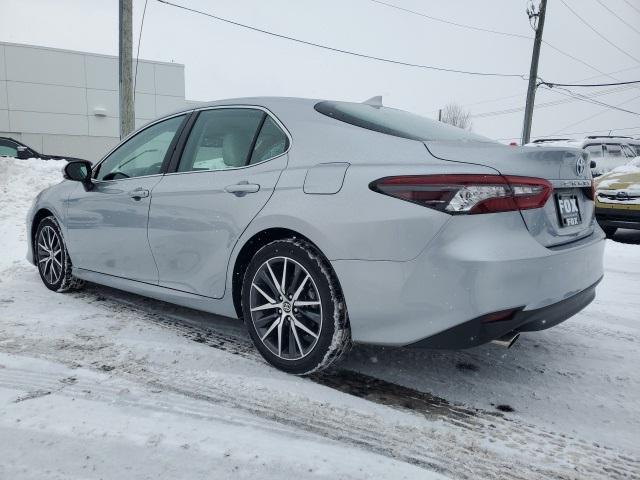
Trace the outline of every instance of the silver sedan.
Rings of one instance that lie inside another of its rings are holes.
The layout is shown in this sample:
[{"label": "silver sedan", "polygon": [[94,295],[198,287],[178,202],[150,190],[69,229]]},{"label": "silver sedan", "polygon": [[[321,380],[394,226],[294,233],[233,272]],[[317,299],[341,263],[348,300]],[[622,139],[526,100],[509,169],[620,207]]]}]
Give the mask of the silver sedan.
[{"label": "silver sedan", "polygon": [[160,118],[132,134],[94,165],[79,160],[65,166],[65,180],[39,194],[28,216],[29,259],[37,266],[46,288],[61,292],[79,288],[85,280],[221,315],[242,317],[257,348],[268,362],[285,371],[303,375],[327,367],[343,356],[353,342],[433,348],[467,348],[494,340],[509,347],[521,332],[545,329],[567,319],[591,302],[603,273],[604,234],[594,219],[592,180],[582,150],[555,147],[523,148],[503,146],[485,138],[407,112],[382,106],[379,99],[358,103],[289,98],[250,98],[215,102]]}]

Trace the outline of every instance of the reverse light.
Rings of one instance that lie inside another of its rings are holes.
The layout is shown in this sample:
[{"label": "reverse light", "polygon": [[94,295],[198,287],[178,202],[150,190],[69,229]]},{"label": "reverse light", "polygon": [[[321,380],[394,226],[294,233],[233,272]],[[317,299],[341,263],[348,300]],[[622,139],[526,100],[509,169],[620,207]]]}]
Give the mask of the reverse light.
[{"label": "reverse light", "polygon": [[479,214],[540,208],[544,206],[552,191],[552,185],[545,179],[515,176],[460,174],[462,175],[438,175],[385,177],[371,183],[370,188],[374,191],[450,214]]}]

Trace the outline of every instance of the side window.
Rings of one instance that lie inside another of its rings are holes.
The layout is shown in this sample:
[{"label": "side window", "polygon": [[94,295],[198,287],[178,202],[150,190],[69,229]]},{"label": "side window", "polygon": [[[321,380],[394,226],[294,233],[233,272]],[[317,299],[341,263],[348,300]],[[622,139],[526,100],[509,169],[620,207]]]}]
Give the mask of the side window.
[{"label": "side window", "polygon": [[610,157],[623,157],[622,150],[620,146],[621,145],[614,144],[607,144],[605,147],[607,156]]},{"label": "side window", "polygon": [[271,117],[267,116],[260,131],[255,144],[249,164],[255,164],[282,154],[288,149],[288,138]]},{"label": "side window", "polygon": [[589,154],[590,158],[597,158],[602,157],[602,145],[589,145],[584,148]]},{"label": "side window", "polygon": [[635,151],[629,146],[624,144],[622,145],[621,145],[625,155],[626,156],[630,158],[632,158],[636,156]]},{"label": "side window", "polygon": [[18,157],[17,156],[17,148],[8,143],[0,140],[0,156]]},{"label": "side window", "polygon": [[155,124],[141,131],[118,148],[104,161],[99,166],[94,178],[100,180],[111,180],[161,174],[162,163],[169,147],[186,115],[181,115]]},{"label": "side window", "polygon": [[265,113],[260,110],[248,108],[221,108],[202,111],[199,115],[193,127],[185,146],[177,171],[181,172],[218,170],[246,166],[259,129],[265,117]]}]

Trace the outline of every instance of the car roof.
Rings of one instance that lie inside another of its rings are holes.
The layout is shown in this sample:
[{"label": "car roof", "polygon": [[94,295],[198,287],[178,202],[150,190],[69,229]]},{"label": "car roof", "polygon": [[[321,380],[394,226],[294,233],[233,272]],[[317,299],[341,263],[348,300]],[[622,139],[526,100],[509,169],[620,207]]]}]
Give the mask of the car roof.
[{"label": "car roof", "polygon": [[268,109],[281,107],[302,106],[313,106],[323,100],[319,99],[315,99],[296,97],[286,97],[265,96],[261,97],[242,97],[204,102],[179,109],[166,116],[168,116],[183,112],[187,112],[200,109],[219,106],[241,105],[242,106],[260,106]]}]

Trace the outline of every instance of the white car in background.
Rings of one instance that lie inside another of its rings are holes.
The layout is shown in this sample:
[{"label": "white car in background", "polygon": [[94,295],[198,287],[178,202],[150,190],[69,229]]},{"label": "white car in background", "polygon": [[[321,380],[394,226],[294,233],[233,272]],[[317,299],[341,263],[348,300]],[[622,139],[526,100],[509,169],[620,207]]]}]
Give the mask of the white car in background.
[{"label": "white car in background", "polygon": [[538,139],[526,145],[531,146],[556,146],[580,148],[589,153],[589,159],[595,161],[596,166],[591,169],[593,177],[602,175],[610,171],[615,168],[625,164],[635,157],[640,155],[640,140],[629,137],[615,136],[599,136],[593,135],[580,140],[561,138]]}]

